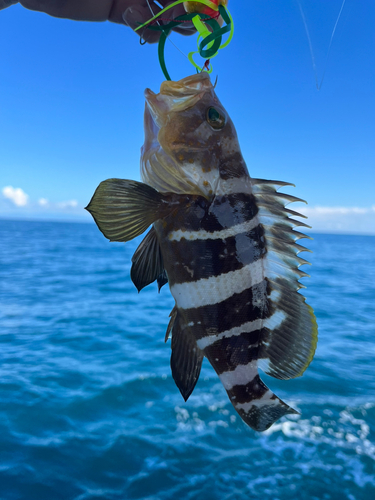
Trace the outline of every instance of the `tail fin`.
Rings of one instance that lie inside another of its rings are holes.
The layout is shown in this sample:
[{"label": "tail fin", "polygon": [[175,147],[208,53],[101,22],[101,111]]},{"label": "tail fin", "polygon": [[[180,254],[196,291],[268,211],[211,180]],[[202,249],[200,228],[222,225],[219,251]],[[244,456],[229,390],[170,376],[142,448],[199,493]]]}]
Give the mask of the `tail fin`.
[{"label": "tail fin", "polygon": [[[234,372],[227,372],[220,375],[220,378],[234,407],[242,419],[253,429],[257,431],[264,431],[270,427],[273,423],[286,414],[298,414],[298,412],[289,406],[275,395],[261,380],[256,369],[256,374],[252,380],[246,384],[240,383],[232,385],[234,381],[225,376],[230,373],[234,374]],[[242,375],[238,373],[236,377],[239,383]],[[235,371],[238,371],[240,364]]]}]

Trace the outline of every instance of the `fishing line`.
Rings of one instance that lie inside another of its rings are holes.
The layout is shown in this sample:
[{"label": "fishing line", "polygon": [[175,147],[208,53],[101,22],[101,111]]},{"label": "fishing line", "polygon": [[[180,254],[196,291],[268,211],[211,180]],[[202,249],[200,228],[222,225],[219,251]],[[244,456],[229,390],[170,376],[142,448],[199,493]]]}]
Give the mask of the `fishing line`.
[{"label": "fishing line", "polygon": [[[172,41],[169,37],[168,40],[183,56],[188,59],[188,56]],[[146,0],[148,6],[151,13],[153,17],[155,17],[155,13],[153,11],[149,2],[149,0]],[[162,10],[163,8],[158,2],[154,0],[154,4],[155,2]],[[160,23],[157,19],[157,23],[160,27]]]},{"label": "fishing line", "polygon": [[308,41],[313,68],[317,90],[319,91],[322,87],[328,64],[329,55],[336,29],[342,13],[346,0],[343,0],[340,10],[333,29],[331,36],[323,69],[323,72],[321,80],[319,85],[318,75],[315,61],[315,57],[313,49],[312,43],[307,24],[300,0],[297,1],[303,22]]}]

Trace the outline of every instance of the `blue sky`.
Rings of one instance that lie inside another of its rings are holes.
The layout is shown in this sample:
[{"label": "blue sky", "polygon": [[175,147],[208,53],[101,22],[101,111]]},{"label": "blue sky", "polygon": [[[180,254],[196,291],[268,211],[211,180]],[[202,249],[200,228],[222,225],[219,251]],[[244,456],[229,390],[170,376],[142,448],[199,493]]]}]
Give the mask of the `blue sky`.
[{"label": "blue sky", "polygon": [[[245,160],[252,176],[293,182],[297,186],[289,192],[308,201],[307,208],[294,206],[308,215],[314,230],[370,233],[375,234],[375,37],[375,2],[347,0],[333,41],[322,88],[317,92],[308,41],[297,0],[249,1],[229,0],[229,7],[235,22],[235,34],[232,43],[214,59],[213,79],[218,76],[217,93],[236,126]],[[143,137],[144,88],[158,90],[163,77],[157,60],[157,45],[141,46],[136,35],[128,27],[107,23],[87,23],[59,19],[14,6],[0,12],[0,217],[24,217],[75,220],[89,220],[84,210],[99,182],[110,177],[139,179],[139,158]],[[311,37],[319,81],[322,77],[331,34],[343,0],[300,0]],[[166,56],[171,78],[178,79],[193,73],[193,66],[169,43]],[[185,54],[195,49],[197,38],[174,34],[172,39]]]}]

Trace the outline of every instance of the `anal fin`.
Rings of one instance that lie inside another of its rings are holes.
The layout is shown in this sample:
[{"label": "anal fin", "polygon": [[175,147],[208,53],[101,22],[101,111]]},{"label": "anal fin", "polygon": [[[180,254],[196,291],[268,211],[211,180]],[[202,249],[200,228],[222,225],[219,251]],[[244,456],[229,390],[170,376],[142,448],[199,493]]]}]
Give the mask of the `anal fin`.
[{"label": "anal fin", "polygon": [[197,345],[195,338],[189,328],[181,329],[177,308],[173,308],[171,315],[171,321],[167,331],[167,337],[171,329],[172,333],[172,340],[171,345],[172,351],[170,363],[173,378],[185,401],[189,398],[199,378],[204,355]]}]

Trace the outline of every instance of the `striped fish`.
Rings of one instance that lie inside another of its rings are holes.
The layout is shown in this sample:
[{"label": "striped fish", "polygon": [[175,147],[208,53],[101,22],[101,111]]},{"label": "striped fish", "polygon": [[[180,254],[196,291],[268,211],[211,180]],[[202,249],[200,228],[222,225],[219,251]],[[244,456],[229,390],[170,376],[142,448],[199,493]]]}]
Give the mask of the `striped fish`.
[{"label": "striped fish", "polygon": [[306,236],[292,228],[307,225],[292,218],[300,215],[284,206],[300,199],[277,191],[288,183],[250,178],[241,153],[233,124],[217,97],[207,72],[175,82],[164,82],[158,95],[146,89],[145,142],[142,149],[141,168],[143,183],[129,180],[110,179],[100,184],[87,208],[106,237],[112,241],[127,241],[139,235],[152,226],[132,258],[131,277],[138,291],[157,279],[159,289],[168,282],[175,301],[166,335],[166,341],[171,333],[171,373],[186,402],[198,381],[203,358],[207,358],[218,375],[236,411],[249,426],[258,431],[267,430],[279,417],[297,412],[276,396],[260,379],[258,368],[277,379],[289,379],[301,376],[313,358],[317,342],[317,327],[313,311],[298,290],[303,287],[297,280],[308,275],[298,268],[308,262],[298,256],[305,248],[295,242]]}]

